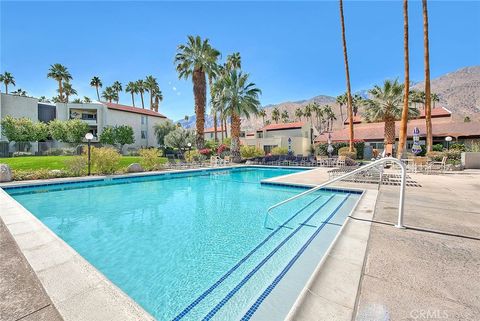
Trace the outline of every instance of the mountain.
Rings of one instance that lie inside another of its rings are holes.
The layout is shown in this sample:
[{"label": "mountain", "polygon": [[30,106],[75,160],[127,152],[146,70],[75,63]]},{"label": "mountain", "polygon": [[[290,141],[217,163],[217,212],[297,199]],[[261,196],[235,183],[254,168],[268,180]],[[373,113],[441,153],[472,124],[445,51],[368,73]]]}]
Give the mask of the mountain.
[{"label": "mountain", "polygon": [[[474,119],[480,119],[480,66],[466,67],[431,80],[431,85],[432,91],[438,95],[441,100],[435,105],[444,107],[451,111],[456,119],[462,119],[467,115]],[[344,106],[340,112],[340,105],[335,103],[335,97],[326,95],[320,95],[309,99],[291,102],[285,102],[263,106],[267,113],[266,119],[271,119],[271,112],[277,106],[282,111],[287,110],[292,121],[295,120],[294,113],[296,108],[301,108],[310,103],[316,102],[322,106],[327,104],[331,106],[335,113],[337,119],[334,125],[334,129],[342,127],[341,116],[345,119],[346,107]],[[249,119],[242,119],[242,128],[248,131],[252,131],[263,126],[263,119],[253,117]],[[180,120],[180,124],[187,128],[195,128],[195,115],[194,115],[189,117],[188,121]],[[207,114],[205,127],[213,127],[213,118]],[[411,87],[420,90],[424,90],[424,82],[417,82]],[[368,89],[355,92],[365,98],[368,96]],[[360,108],[360,114],[362,109]]]}]

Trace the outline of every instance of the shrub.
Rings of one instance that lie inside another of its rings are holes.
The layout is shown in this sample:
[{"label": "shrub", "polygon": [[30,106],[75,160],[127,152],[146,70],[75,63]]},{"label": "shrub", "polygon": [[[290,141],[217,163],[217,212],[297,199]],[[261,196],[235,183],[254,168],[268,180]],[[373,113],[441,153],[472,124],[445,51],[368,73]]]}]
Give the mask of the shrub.
[{"label": "shrub", "polygon": [[440,151],[433,151],[429,152],[425,155],[435,161],[442,161],[442,159],[444,155],[444,153]]},{"label": "shrub", "polygon": [[212,149],[208,148],[205,148],[198,151],[201,155],[207,156],[205,157],[210,157],[213,153]]},{"label": "shrub", "polygon": [[208,148],[212,150],[217,150],[219,146],[219,143],[214,140],[209,140],[205,142],[204,147],[207,148]]},{"label": "shrub", "polygon": [[53,178],[63,177],[67,177],[68,175],[66,172],[58,170],[54,170],[41,169],[37,170],[27,170],[29,171],[21,170],[13,170],[13,179],[17,181],[28,180],[48,179]]},{"label": "shrub", "polygon": [[160,164],[160,159],[161,153],[158,149],[154,148],[145,148],[139,150],[139,154],[141,158],[140,163],[145,170],[151,170],[158,169],[158,168]]},{"label": "shrub", "polygon": [[111,174],[115,173],[117,166],[118,168],[120,158],[121,156],[117,150],[113,148],[109,147],[105,147],[99,148],[91,147],[91,163],[96,173],[105,174]]},{"label": "shrub", "polygon": [[261,157],[265,155],[265,153],[262,149],[258,148],[255,146],[246,146],[242,145],[240,149],[240,153],[242,158],[247,158]]},{"label": "shrub", "polygon": [[185,152],[184,156],[186,161],[188,162],[199,161],[204,161],[208,158],[204,155],[200,154],[201,153],[197,150],[193,150]]},{"label": "shrub", "polygon": [[48,156],[59,156],[63,155],[67,156],[71,156],[76,154],[76,150],[72,148],[52,148],[43,153],[43,155]]},{"label": "shrub", "polygon": [[222,144],[218,147],[217,151],[217,155],[222,157],[230,154],[230,150],[229,146],[225,145],[226,144]]},{"label": "shrub", "polygon": [[480,142],[472,142],[470,146],[468,147],[467,151],[472,152],[480,152]]},{"label": "shrub", "polygon": [[231,137],[227,137],[223,139],[222,143],[230,148],[231,146]]},{"label": "shrub", "polygon": [[457,163],[461,159],[461,155],[462,151],[458,149],[451,149],[447,151],[444,151],[442,156],[447,156],[448,160],[453,161],[453,163]]},{"label": "shrub", "polygon": [[455,143],[451,144],[449,148],[450,150],[454,150],[464,152],[466,151],[466,146],[464,144],[458,143]]},{"label": "shrub", "polygon": [[85,173],[87,165],[87,161],[86,157],[82,156],[77,156],[70,158],[65,161],[65,165],[69,174],[73,176],[83,176]]},{"label": "shrub", "polygon": [[287,155],[288,153],[288,148],[284,147],[275,147],[271,150],[271,154],[274,155]]},{"label": "shrub", "polygon": [[[364,142],[355,142],[354,144],[354,148],[356,151],[356,159],[363,159],[364,150],[365,144]],[[317,144],[316,148],[316,154],[322,156],[327,156],[328,154],[327,149],[329,144],[325,143],[320,143],[322,144]],[[339,155],[338,152],[342,147],[348,147],[350,143],[346,142],[335,142],[337,143],[332,143],[333,150],[332,155]]]},{"label": "shrub", "polygon": [[357,158],[357,151],[355,147],[353,152],[351,152],[349,151],[349,147],[345,146],[346,147],[341,147],[338,151],[338,155],[341,156],[346,156],[346,157],[351,159],[354,160]]},{"label": "shrub", "polygon": [[432,147],[432,151],[440,152],[443,151],[444,147],[443,144],[434,144]]}]

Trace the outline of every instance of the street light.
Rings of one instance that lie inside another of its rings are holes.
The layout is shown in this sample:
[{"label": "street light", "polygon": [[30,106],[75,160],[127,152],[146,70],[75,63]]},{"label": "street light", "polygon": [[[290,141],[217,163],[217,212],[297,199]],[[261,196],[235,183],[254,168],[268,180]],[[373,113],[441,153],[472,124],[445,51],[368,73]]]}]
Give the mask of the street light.
[{"label": "street light", "polygon": [[445,136],[445,140],[447,143],[447,150],[449,150],[449,144],[452,140],[452,137],[451,136],[447,136],[446,138]]},{"label": "street light", "polygon": [[88,176],[90,176],[91,172],[91,141],[93,138],[94,137],[92,133],[91,134],[90,132],[85,135],[85,139],[87,140],[88,150]]}]

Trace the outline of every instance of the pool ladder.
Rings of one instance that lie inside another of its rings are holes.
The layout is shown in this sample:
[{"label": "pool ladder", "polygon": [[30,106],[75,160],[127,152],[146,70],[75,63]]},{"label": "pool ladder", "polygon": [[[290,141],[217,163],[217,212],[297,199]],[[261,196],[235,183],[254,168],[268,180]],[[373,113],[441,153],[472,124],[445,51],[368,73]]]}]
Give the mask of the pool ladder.
[{"label": "pool ladder", "polygon": [[404,203],[406,180],[406,168],[404,163],[397,159],[392,157],[387,157],[375,161],[352,171],[331,179],[326,182],[319,185],[306,191],[289,198],[274,205],[269,208],[268,209],[265,216],[264,225],[266,224],[268,217],[271,217],[277,221],[271,214],[270,212],[274,209],[301,197],[312,193],[321,189],[330,184],[335,182],[340,181],[346,178],[367,170],[372,169],[378,169],[380,172],[380,177],[379,188],[383,178],[383,169],[384,165],[389,163],[393,163],[397,164],[400,168],[401,172],[401,179],[399,201],[399,206],[398,219],[397,223],[394,227],[401,228],[405,228],[403,224],[404,208]]}]

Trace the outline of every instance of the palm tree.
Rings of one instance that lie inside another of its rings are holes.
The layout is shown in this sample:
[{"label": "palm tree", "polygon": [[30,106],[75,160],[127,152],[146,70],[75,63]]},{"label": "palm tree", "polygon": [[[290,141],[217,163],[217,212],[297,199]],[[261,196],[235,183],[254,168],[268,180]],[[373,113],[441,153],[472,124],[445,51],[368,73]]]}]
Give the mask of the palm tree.
[{"label": "palm tree", "polygon": [[339,104],[340,112],[341,117],[342,125],[343,126],[345,120],[343,116],[343,106],[346,105],[347,101],[347,93],[340,95],[336,97],[336,103]]},{"label": "palm tree", "polygon": [[278,124],[278,122],[280,118],[280,111],[278,107],[275,107],[272,112],[271,114],[271,118],[274,122]]},{"label": "palm tree", "polygon": [[227,56],[227,60],[226,65],[227,70],[240,69],[241,67],[241,57],[239,52],[236,52],[232,54]]},{"label": "palm tree", "polygon": [[111,88],[115,91],[116,95],[116,102],[118,105],[119,101],[119,95],[122,90],[123,90],[122,85],[119,81],[115,81],[112,85]]},{"label": "palm tree", "polygon": [[[64,82],[63,85],[63,91],[65,94],[65,102],[68,103],[69,101],[69,97],[75,95],[77,95],[77,92],[72,86],[69,82]],[[60,90],[59,93],[60,95]]]},{"label": "palm tree", "polygon": [[281,115],[282,122],[285,123],[289,122],[289,115],[288,110],[284,110]]},{"label": "palm tree", "polygon": [[232,138],[231,145],[231,149],[233,161],[238,162],[241,160],[240,151],[240,135],[241,117],[243,116],[249,118],[250,114],[257,114],[260,107],[259,96],[261,92],[253,83],[248,83],[248,74],[244,74],[240,71],[233,69],[227,74],[222,76],[215,84],[215,100],[219,103],[224,105],[225,113],[232,117],[231,132]]},{"label": "palm tree", "polygon": [[156,78],[151,75],[150,75],[148,76],[147,76],[144,83],[144,87],[146,91],[150,93],[150,110],[154,110],[154,98],[156,94],[160,89]]},{"label": "palm tree", "polygon": [[[368,92],[372,98],[366,101],[365,117],[367,121],[385,121],[384,134],[385,145],[393,145],[395,142],[395,121],[401,118],[402,115],[404,94],[404,86],[396,81],[386,80],[383,85],[383,87],[376,86]],[[417,116],[418,112],[416,109],[409,106],[408,111],[408,116],[409,118]]]},{"label": "palm tree", "polygon": [[99,87],[100,88],[101,88],[103,84],[100,78],[96,76],[95,76],[91,79],[90,84],[90,86],[96,88],[97,98],[98,101],[100,101]]},{"label": "palm tree", "polygon": [[141,101],[142,108],[144,108],[144,100],[143,95],[145,91],[145,84],[143,80],[141,79],[136,81],[138,93],[140,93]]},{"label": "palm tree", "polygon": [[312,104],[307,104],[304,108],[303,114],[306,119],[306,120],[310,119],[310,124],[312,128],[313,126],[312,117],[313,111],[314,113],[314,108]]},{"label": "palm tree", "polygon": [[353,113],[354,117],[357,116],[358,110],[360,105],[361,107],[364,103],[364,101],[363,97],[357,94],[353,94],[355,95],[352,98],[352,105]]},{"label": "palm tree", "polygon": [[425,111],[426,133],[426,151],[429,152],[432,150],[433,140],[432,128],[431,115],[431,95],[430,76],[429,53],[429,46],[428,23],[428,19],[427,0],[422,0],[423,16],[424,42],[424,56],[425,78]]},{"label": "palm tree", "polygon": [[82,104],[82,100],[79,98],[77,98],[73,100],[72,103],[78,104]]},{"label": "palm tree", "polygon": [[342,34],[342,38],[344,58],[346,78],[347,94],[347,106],[348,118],[350,119],[349,126],[349,137],[350,135],[349,144],[349,151],[353,153],[354,148],[353,143],[354,139],[353,120],[352,98],[351,94],[350,79],[348,61],[347,47],[346,42],[345,29],[343,9],[343,0],[339,0],[340,15]]},{"label": "palm tree", "polygon": [[403,0],[404,31],[404,65],[405,71],[404,90],[403,107],[401,117],[399,139],[397,154],[397,158],[401,158],[404,152],[405,147],[407,138],[407,126],[409,110],[410,106],[409,91],[409,86],[410,82],[409,77],[409,46],[408,23],[408,0]]},{"label": "palm tree", "polygon": [[189,120],[189,116],[187,115],[185,115],[184,118],[185,121],[188,121]]},{"label": "palm tree", "polygon": [[64,102],[63,93],[63,84],[64,80],[67,84],[72,78],[72,77],[68,70],[68,68],[58,63],[51,65],[49,71],[47,75],[47,78],[51,78],[57,81],[58,82],[58,86],[59,98],[60,102]]},{"label": "palm tree", "polygon": [[159,91],[155,93],[154,98],[154,111],[158,112],[159,106],[159,104],[162,100],[163,102],[163,95],[159,88],[158,90]]},{"label": "palm tree", "polygon": [[327,118],[327,131],[332,131],[333,127],[333,121],[336,120],[336,116],[331,107],[332,106],[326,105],[325,105],[323,109],[323,115],[324,113],[326,120]]},{"label": "palm tree", "polygon": [[26,91],[21,89],[22,88],[20,88],[15,91],[11,93],[14,95],[26,97],[27,96],[27,92]]},{"label": "palm tree", "polygon": [[39,102],[49,102],[49,101],[45,96],[41,96],[40,98],[39,96]]},{"label": "palm tree", "polygon": [[209,43],[208,39],[202,40],[199,35],[195,37],[190,35],[186,44],[179,45],[177,48],[177,53],[174,61],[179,78],[192,78],[195,104],[196,122],[196,144],[199,149],[203,148],[204,144],[204,131],[205,119],[206,97],[206,74],[212,69],[216,62],[217,56]]},{"label": "palm tree", "polygon": [[317,125],[319,128],[319,132],[322,132],[322,124],[324,121],[324,115],[325,117],[324,109],[323,109],[319,106],[318,105],[315,109],[315,113]]},{"label": "palm tree", "polygon": [[134,95],[138,93],[138,87],[137,82],[134,82],[130,81],[127,85],[125,89],[125,91],[130,93],[131,94],[132,102],[133,107],[135,107]]},{"label": "palm tree", "polygon": [[433,103],[433,108],[435,108],[435,103],[440,101],[440,99],[439,95],[435,93],[431,93],[431,100]]},{"label": "palm tree", "polygon": [[9,72],[5,72],[2,74],[0,74],[0,82],[3,82],[5,86],[5,91],[7,95],[8,93],[8,85],[10,85],[10,84],[14,86],[16,85],[15,83],[15,79],[11,73]]},{"label": "palm tree", "polygon": [[[219,76],[220,69],[217,63],[217,60],[221,53],[215,49],[211,47],[210,48],[208,56],[212,59],[212,62],[206,66],[205,71],[207,73],[208,77],[210,92],[211,98],[213,102],[214,94],[212,89],[214,80]],[[214,121],[214,140],[218,142],[218,133],[217,128],[218,122],[217,117],[218,113],[218,109],[213,107],[212,103],[212,110]],[[223,127],[223,123],[222,125],[221,127]]]},{"label": "palm tree", "polygon": [[296,108],[295,110],[295,114],[296,120],[297,118],[300,122],[301,120],[301,119],[303,116],[303,112],[301,108]]},{"label": "palm tree", "polygon": [[102,98],[111,103],[112,103],[113,100],[117,100],[118,99],[118,95],[116,91],[113,87],[109,86],[105,88],[105,89],[102,93]]},{"label": "palm tree", "polygon": [[91,103],[91,99],[89,97],[85,96],[84,97],[83,99],[84,103]]},{"label": "palm tree", "polygon": [[260,111],[259,109],[258,116],[263,118],[262,119],[263,126],[265,126],[265,118],[267,115],[266,111],[264,110],[266,109],[261,109]]}]

